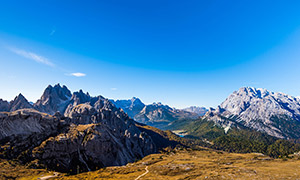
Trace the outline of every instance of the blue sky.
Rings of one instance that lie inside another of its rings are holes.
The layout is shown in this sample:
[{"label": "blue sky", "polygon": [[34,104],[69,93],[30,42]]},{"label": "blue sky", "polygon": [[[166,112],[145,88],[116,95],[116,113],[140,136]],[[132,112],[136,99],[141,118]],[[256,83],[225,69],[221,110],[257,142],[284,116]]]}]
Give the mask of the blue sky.
[{"label": "blue sky", "polygon": [[20,91],[31,101],[36,101],[41,95],[47,85],[59,83],[67,85],[73,92],[82,89],[93,95],[102,95],[108,98],[119,99],[127,99],[135,96],[141,98],[145,103],[160,102],[180,108],[192,105],[214,107],[221,103],[229,94],[243,86],[251,86],[265,88],[275,92],[279,91],[295,96],[300,96],[300,59],[300,1],[277,1],[273,0],[265,1],[216,1],[212,0],[168,1],[130,1],[113,0],[93,1],[50,0],[40,1],[12,1],[0,2],[0,78],[1,84],[0,97],[9,100],[13,99]]}]

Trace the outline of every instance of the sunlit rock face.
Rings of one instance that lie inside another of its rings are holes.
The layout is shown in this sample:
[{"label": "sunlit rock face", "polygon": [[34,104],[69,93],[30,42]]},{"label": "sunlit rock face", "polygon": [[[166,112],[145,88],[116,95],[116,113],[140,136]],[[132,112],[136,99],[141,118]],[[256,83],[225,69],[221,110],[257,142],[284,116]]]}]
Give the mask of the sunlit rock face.
[{"label": "sunlit rock face", "polygon": [[[236,91],[231,94],[218,108],[214,110],[210,110],[204,117],[213,120],[217,122],[217,119],[223,117],[233,120],[233,122],[238,123],[251,128],[255,129],[259,131],[265,132],[270,135],[281,138],[300,138],[300,122],[299,124],[300,116],[300,99],[295,97],[290,96],[283,93],[277,93],[271,92],[265,89],[248,87],[244,87]],[[224,121],[224,118],[223,118],[219,121]]]}]

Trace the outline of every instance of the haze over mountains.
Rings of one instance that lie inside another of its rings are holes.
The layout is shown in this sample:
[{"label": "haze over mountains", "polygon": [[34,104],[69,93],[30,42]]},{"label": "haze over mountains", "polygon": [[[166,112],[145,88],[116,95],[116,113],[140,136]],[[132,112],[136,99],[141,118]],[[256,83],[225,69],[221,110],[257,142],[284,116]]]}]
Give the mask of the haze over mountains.
[{"label": "haze over mountains", "polygon": [[203,116],[207,110],[208,109],[197,107],[192,107],[185,109],[180,109],[172,108],[167,105],[163,105],[162,103],[155,103],[147,105],[146,105],[138,98],[134,97],[130,100],[109,100],[113,103],[118,107],[123,109],[130,117],[139,122],[156,127],[162,129],[167,129],[168,124],[176,120],[185,119],[195,119],[199,117],[199,116]]}]

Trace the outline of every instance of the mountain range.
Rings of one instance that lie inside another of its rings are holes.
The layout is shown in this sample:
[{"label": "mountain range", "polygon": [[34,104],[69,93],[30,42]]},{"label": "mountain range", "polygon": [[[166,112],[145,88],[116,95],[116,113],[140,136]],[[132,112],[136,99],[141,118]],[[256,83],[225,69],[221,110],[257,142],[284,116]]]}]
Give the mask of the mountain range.
[{"label": "mountain range", "polygon": [[172,108],[170,106],[162,104],[163,103],[154,103],[146,105],[138,98],[134,97],[132,99],[128,100],[109,100],[113,103],[118,107],[122,109],[132,118],[136,121],[142,123],[162,129],[168,129],[168,125],[174,121],[176,120],[185,119],[195,119],[199,117],[204,115],[206,111],[209,111],[203,107],[197,107],[195,106],[184,109],[180,109]]},{"label": "mountain range", "polygon": [[[160,103],[155,103],[146,105],[139,99],[135,97],[129,100],[110,100],[100,96],[91,96],[81,90],[72,93],[67,87],[58,85],[53,86],[49,85],[36,103],[30,103],[21,93],[11,102],[0,99],[0,158],[16,159],[35,168],[46,168],[63,172],[76,173],[98,169],[102,167],[127,164],[150,154],[157,152],[163,147],[181,145],[187,146],[200,144],[213,148],[232,151],[238,149],[242,152],[266,152],[270,153],[279,152],[271,149],[278,147],[281,142],[277,142],[277,139],[300,139],[300,99],[283,93],[276,93],[260,88],[244,87],[234,92],[222,103],[215,109],[211,108],[207,110],[203,108],[194,106],[183,109],[176,109]],[[186,137],[191,139],[181,138],[169,131],[163,131],[146,125],[150,125],[164,129],[168,129],[184,131]],[[284,141],[284,147],[295,147]],[[238,142],[241,146],[235,147]],[[289,152],[295,151],[290,148]]]},{"label": "mountain range", "polygon": [[[137,127],[136,122],[129,117],[123,110],[118,108],[107,99],[101,96],[93,97],[81,90],[77,92],[72,93],[64,86],[58,84],[53,87],[48,86],[39,100],[35,104],[31,105],[22,94],[18,95],[13,101],[9,102],[1,100],[0,127],[0,158],[15,159],[32,167],[37,168],[46,168],[62,172],[76,173],[98,169],[102,167],[110,166],[123,165],[141,158],[149,154],[157,152],[160,145],[155,143],[142,126]],[[154,136],[158,136],[157,141],[162,141],[163,137],[159,136],[154,132],[146,130]],[[166,144],[169,144],[167,139],[165,139]]]}]

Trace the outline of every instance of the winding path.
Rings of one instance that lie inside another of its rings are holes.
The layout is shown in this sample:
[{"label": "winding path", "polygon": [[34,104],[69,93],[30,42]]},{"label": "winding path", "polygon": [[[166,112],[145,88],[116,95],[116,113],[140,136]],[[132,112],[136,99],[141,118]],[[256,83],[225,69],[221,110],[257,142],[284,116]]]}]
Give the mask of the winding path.
[{"label": "winding path", "polygon": [[148,167],[147,165],[145,168],[146,172],[136,178],[135,180],[137,180],[144,176],[149,172]]},{"label": "winding path", "polygon": [[58,173],[55,172],[53,175],[50,175],[38,178],[38,180],[46,180],[52,178],[54,178],[58,176]]}]

